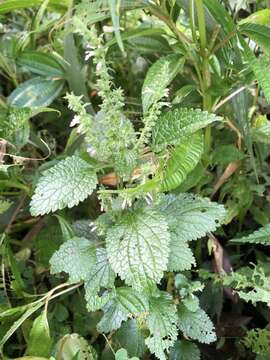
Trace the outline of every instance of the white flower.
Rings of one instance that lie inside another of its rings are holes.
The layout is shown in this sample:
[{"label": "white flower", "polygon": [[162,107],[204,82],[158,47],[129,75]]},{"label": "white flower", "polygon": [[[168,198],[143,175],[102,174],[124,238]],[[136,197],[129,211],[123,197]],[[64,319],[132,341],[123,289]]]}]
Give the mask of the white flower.
[{"label": "white flower", "polygon": [[109,33],[113,33],[114,32],[114,28],[111,26],[105,26],[107,25],[103,26],[103,32]]},{"label": "white flower", "polygon": [[95,52],[91,50],[87,50],[85,53],[85,61],[87,61],[92,57],[94,56]]},{"label": "white flower", "polygon": [[94,157],[96,154],[96,149],[92,148],[94,147],[89,146],[87,149],[87,153],[88,152],[90,156]]},{"label": "white flower", "polygon": [[96,66],[96,71],[99,72],[101,70],[102,66],[102,62],[98,62]]},{"label": "white flower", "polygon": [[80,123],[80,117],[77,115],[76,114],[70,123],[71,124],[68,126],[73,127],[76,125]]}]

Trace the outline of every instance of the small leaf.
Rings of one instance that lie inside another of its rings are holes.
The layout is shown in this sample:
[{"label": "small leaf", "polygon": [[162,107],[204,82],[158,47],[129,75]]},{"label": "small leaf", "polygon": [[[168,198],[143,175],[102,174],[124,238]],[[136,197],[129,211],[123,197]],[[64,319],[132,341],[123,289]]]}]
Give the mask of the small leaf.
[{"label": "small leaf", "polygon": [[229,242],[233,243],[242,244],[249,243],[253,244],[270,245],[270,223],[264,226],[247,236],[240,238],[233,239]]},{"label": "small leaf", "polygon": [[65,242],[60,246],[59,250],[55,252],[50,261],[52,274],[63,272],[69,273],[69,282],[78,282],[82,280],[86,280],[91,272],[91,268],[94,266],[96,258],[95,247],[87,239],[83,238],[75,238]]},{"label": "small leaf", "polygon": [[178,325],[180,329],[184,334],[185,336],[198,341],[202,343],[208,344],[216,341],[216,335],[214,330],[214,326],[210,319],[203,309],[199,309],[194,312],[187,309],[184,305],[180,305],[178,310],[178,314],[179,320]]},{"label": "small leaf", "polygon": [[30,332],[28,345],[27,347],[26,354],[28,355],[45,357],[49,357],[52,343],[52,340],[50,336],[49,325],[47,319],[47,314],[44,310],[34,321],[33,325]]},{"label": "small leaf", "polygon": [[108,229],[106,240],[107,246],[107,250],[110,263],[114,271],[129,285],[139,290],[146,287],[147,288],[151,287],[156,283],[160,281],[167,266],[169,251],[170,236],[167,230],[167,224],[165,219],[162,214],[152,210],[153,209],[147,207],[134,210],[124,211],[119,223]]},{"label": "small leaf", "polygon": [[177,74],[183,68],[185,60],[180,54],[173,54],[161,58],[152,65],[148,71],[142,87],[142,101],[144,114],[150,108],[153,103],[158,101],[165,95],[164,91]]},{"label": "small leaf", "polygon": [[30,204],[31,210],[31,214],[34,216],[41,215],[67,207],[71,208],[87,198],[92,193],[96,186],[97,182],[97,177],[94,170],[88,163],[77,156],[72,156],[60,161],[54,166],[44,172],[39,180]]},{"label": "small leaf", "polygon": [[190,137],[184,141],[173,150],[170,158],[162,175],[163,180],[161,183],[161,191],[165,192],[176,188],[184,181],[189,173],[195,168],[199,161],[202,155],[203,151],[203,137],[201,132],[197,132]]},{"label": "small leaf", "polygon": [[164,113],[160,116],[153,130],[152,138],[154,151],[158,151],[165,148],[169,145],[177,145],[184,141],[187,141],[188,136],[196,132],[200,129],[205,127],[216,121],[222,121],[222,118],[206,111],[202,111],[199,109],[182,108],[178,108]]},{"label": "small leaf", "polygon": [[183,340],[176,342],[170,352],[169,359],[170,360],[200,360],[200,351],[196,344],[193,343],[189,341]]},{"label": "small leaf", "polygon": [[46,106],[50,105],[55,98],[59,95],[62,89],[64,84],[64,80],[57,80],[47,79],[40,77],[35,77],[35,78],[28,80],[16,87],[14,91],[9,95],[8,99],[8,103],[11,105],[21,107],[39,107]]},{"label": "small leaf", "polygon": [[137,317],[147,312],[149,308],[148,300],[144,294],[140,293],[129,287],[120,287],[116,289],[115,295],[105,306],[103,310],[104,314],[97,326],[97,329],[101,332],[109,332],[120,328],[122,322],[127,320],[131,315]]}]

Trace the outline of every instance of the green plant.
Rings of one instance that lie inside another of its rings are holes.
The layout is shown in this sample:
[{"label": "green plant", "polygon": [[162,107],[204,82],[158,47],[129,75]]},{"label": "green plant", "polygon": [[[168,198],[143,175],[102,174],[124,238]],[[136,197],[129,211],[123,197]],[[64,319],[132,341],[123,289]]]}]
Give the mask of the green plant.
[{"label": "green plant", "polygon": [[[264,326],[269,322],[269,256],[259,247],[269,245],[269,122],[267,118],[270,95],[268,80],[270,30],[268,18],[270,11],[263,3],[237,5],[232,1],[222,3],[216,0],[138,1],[67,1],[60,5],[54,1],[33,1],[30,5],[21,0],[10,0],[0,5],[0,12],[3,29],[0,60],[0,77],[5,79],[0,100],[0,166],[2,285],[0,293],[0,349],[7,358],[86,359],[198,359],[207,357],[206,344],[219,354],[230,335],[221,333],[223,314],[233,318],[232,303],[238,301],[240,314],[246,301],[254,304],[252,316],[262,317]],[[248,356],[249,348],[258,355],[266,355],[257,351],[265,341],[263,329],[253,330],[247,324],[239,340],[236,335],[231,356],[238,352]],[[240,245],[247,246],[247,253],[241,251]],[[258,319],[254,328],[262,326]]]}]

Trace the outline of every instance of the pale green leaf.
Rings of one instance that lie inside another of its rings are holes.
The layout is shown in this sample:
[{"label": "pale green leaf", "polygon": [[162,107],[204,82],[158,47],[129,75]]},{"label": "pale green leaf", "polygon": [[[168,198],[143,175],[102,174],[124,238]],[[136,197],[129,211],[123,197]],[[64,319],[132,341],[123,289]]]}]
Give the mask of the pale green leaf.
[{"label": "pale green leaf", "polygon": [[34,216],[41,215],[67,207],[71,208],[87,198],[92,193],[96,186],[97,182],[97,177],[92,167],[88,163],[77,156],[73,156],[59,162],[53,167],[45,171],[39,180],[30,204],[31,210],[31,214]]},{"label": "pale green leaf", "polygon": [[195,168],[199,161],[202,155],[204,146],[202,132],[197,132],[184,141],[173,150],[170,158],[162,175],[163,180],[161,183],[161,191],[165,192],[174,189],[182,183],[186,178],[189,173]]},{"label": "pale green leaf", "polygon": [[162,360],[166,360],[165,352],[168,352],[168,349],[173,345],[177,338],[178,333],[176,323],[177,325],[177,313],[175,305],[172,302],[171,296],[167,293],[161,292],[159,297],[155,297],[151,298],[150,303],[149,315],[146,320],[146,324],[150,331],[150,335],[145,341],[146,344],[151,352],[151,353],[155,354],[158,359]]},{"label": "pale green leaf", "polygon": [[173,231],[171,234],[170,252],[169,256],[168,269],[170,271],[179,271],[190,270],[192,266],[192,265],[196,265],[196,262],[192,252],[190,248],[189,247],[188,243],[175,233]]},{"label": "pale green leaf", "polygon": [[179,238],[183,241],[188,241],[195,240],[204,236],[209,232],[215,231],[222,223],[225,217],[226,212],[223,206],[211,201],[207,198],[203,198],[193,194],[183,194],[175,195],[171,194],[165,196],[159,207],[162,212],[166,217],[169,226],[169,230],[176,233]]},{"label": "pale green leaf", "polygon": [[169,145],[177,145],[186,140],[188,136],[205,127],[216,121],[222,121],[222,118],[214,114],[203,111],[199,109],[183,108],[177,108],[164,113],[159,118],[153,130],[152,136],[153,148],[157,151],[165,148]]},{"label": "pale green leaf", "polygon": [[160,100],[165,94],[165,90],[166,88],[174,78],[179,71],[183,68],[185,60],[180,54],[173,54],[161,58],[152,65],[148,71],[142,87],[142,97],[143,111],[146,112],[150,108],[152,104]]},{"label": "pale green leaf", "polygon": [[7,211],[9,209],[12,204],[12,202],[8,200],[4,200],[0,199],[0,215]]},{"label": "pale green leaf", "polygon": [[88,239],[75,237],[75,238],[65,242],[60,246],[59,250],[55,252],[50,261],[52,274],[63,272],[69,273],[69,282],[78,282],[82,280],[87,280],[91,272],[92,267],[95,265],[96,255],[95,247],[91,243]]},{"label": "pale green leaf", "polygon": [[129,358],[127,350],[123,348],[119,349],[115,354],[115,360],[139,360],[139,358],[135,357]]},{"label": "pale green leaf", "polygon": [[148,288],[160,281],[163,276],[163,272],[166,270],[168,261],[170,236],[168,232],[166,220],[162,214],[147,207],[133,210],[128,210],[124,212],[118,224],[115,225],[108,229],[106,239],[107,247],[107,251],[110,263],[114,271],[129,285],[137,289]]},{"label": "pale green leaf", "polygon": [[113,288],[115,278],[115,274],[112,270],[107,258],[106,250],[102,248],[98,248],[96,251],[96,264],[92,267],[90,272],[85,282],[85,295],[88,311],[94,311],[101,308],[105,305],[109,298],[105,296],[101,297],[98,294],[101,288],[107,289],[109,288]]},{"label": "pale green leaf", "polygon": [[252,233],[247,236],[240,238],[232,239],[231,242],[234,243],[240,244],[249,243],[253,244],[270,245],[270,223],[264,226]]},{"label": "pale green leaf", "polygon": [[180,329],[186,337],[196,340],[202,343],[208,344],[216,341],[216,336],[214,326],[212,322],[204,310],[200,309],[194,312],[187,309],[185,305],[180,305],[178,310],[178,314],[179,320],[178,325]]},{"label": "pale green leaf", "polygon": [[45,310],[34,320],[34,322],[30,332],[28,344],[26,352],[27,355],[46,357],[49,357],[52,343],[52,340],[50,336],[49,323],[48,325],[47,314]]},{"label": "pale green leaf", "polygon": [[170,360],[200,360],[200,351],[196,344],[193,343],[189,341],[183,340],[176,342],[170,352],[169,359]]}]

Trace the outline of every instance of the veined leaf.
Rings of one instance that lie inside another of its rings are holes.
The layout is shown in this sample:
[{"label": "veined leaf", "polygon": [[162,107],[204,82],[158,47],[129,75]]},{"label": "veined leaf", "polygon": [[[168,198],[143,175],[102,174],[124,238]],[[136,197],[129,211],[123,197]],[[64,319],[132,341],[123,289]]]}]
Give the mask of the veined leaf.
[{"label": "veined leaf", "polygon": [[197,132],[177,146],[172,152],[172,154],[166,166],[164,173],[162,174],[161,191],[168,191],[174,189],[182,183],[190,172],[195,168],[199,161],[203,152],[204,143],[203,142],[203,135],[201,132]]},{"label": "veined leaf", "polygon": [[142,101],[144,114],[150,108],[153,103],[158,101],[165,95],[164,91],[180,70],[183,68],[185,60],[180,54],[173,54],[161,58],[152,65],[148,71],[142,87]]},{"label": "veined leaf", "polygon": [[144,294],[140,293],[129,287],[120,287],[116,289],[115,296],[105,305],[104,309],[104,314],[97,326],[97,329],[101,332],[109,332],[120,328],[122,322],[128,319],[128,317],[132,315],[136,317],[148,312],[149,308],[148,299]]},{"label": "veined leaf", "polygon": [[115,354],[115,360],[139,360],[139,358],[135,357],[129,358],[127,350],[123,348],[119,349]]},{"label": "veined leaf", "polygon": [[207,198],[203,198],[192,194],[180,194],[176,196],[171,194],[165,196],[163,200],[159,206],[160,210],[166,218],[169,226],[169,230],[176,233],[179,238],[183,241],[188,241],[195,240],[204,236],[209,232],[215,231],[216,228],[220,226],[225,217],[226,212],[223,206],[211,201]]},{"label": "veined leaf", "polygon": [[85,280],[85,296],[87,307],[89,311],[95,311],[101,308],[105,305],[108,300],[108,296],[99,296],[98,294],[101,288],[108,289],[114,286],[115,275],[108,261],[106,250],[103,248],[98,248],[96,251],[96,261],[95,265],[91,268],[90,272]]},{"label": "veined leaf", "polygon": [[170,360],[200,360],[200,351],[196,344],[195,344],[190,341],[185,340],[181,340],[176,342],[170,352],[169,359]]},{"label": "veined leaf", "polygon": [[199,109],[181,108],[177,108],[164,113],[159,118],[153,130],[152,135],[153,143],[153,147],[155,151],[159,151],[165,148],[169,145],[178,145],[183,141],[187,139],[187,137],[194,133],[200,129],[205,127],[216,121],[222,121],[221,117],[207,112]]},{"label": "veined leaf", "polygon": [[178,314],[179,320],[178,325],[181,331],[183,332],[185,336],[198,341],[202,343],[208,344],[216,341],[216,335],[214,330],[214,326],[212,322],[204,310],[200,309],[194,312],[191,311],[186,308],[185,305],[180,305],[178,310]]},{"label": "veined leaf", "polygon": [[166,360],[165,352],[173,345],[177,338],[178,333],[176,323],[177,325],[177,314],[175,305],[172,302],[171,296],[167,293],[161,292],[159,297],[155,297],[151,298],[150,303],[149,314],[146,320],[146,324],[150,331],[150,335],[145,341],[146,344],[151,352],[156,355],[157,358],[161,360]]},{"label": "veined leaf", "polygon": [[59,250],[55,252],[50,260],[51,270],[52,274],[63,272],[69,273],[69,282],[78,282],[82,280],[87,280],[95,263],[96,257],[96,252],[95,248],[88,239],[76,237],[72,239],[65,242],[60,246]]},{"label": "veined leaf", "polygon": [[169,251],[170,236],[167,229],[167,224],[165,219],[162,214],[147,207],[142,209],[131,210],[124,212],[118,224],[115,225],[108,229],[106,239],[107,247],[107,251],[110,263],[114,271],[129,285],[139,290],[143,288],[151,287],[160,281],[167,266]]},{"label": "veined leaf", "polygon": [[64,78],[65,74],[65,70],[64,70],[63,66],[56,57],[48,53],[44,53],[39,51],[25,51],[21,53],[17,60],[17,63],[30,71],[35,74],[41,75],[45,77],[58,78]]},{"label": "veined leaf", "polygon": [[50,105],[55,98],[59,95],[62,89],[64,84],[64,80],[57,80],[47,79],[40,77],[35,77],[35,78],[28,80],[16,87],[14,91],[9,95],[8,100],[9,104],[14,106],[23,107],[39,107],[46,106]]},{"label": "veined leaf", "polygon": [[88,163],[77,156],[73,156],[59,162],[54,166],[44,172],[39,180],[30,204],[32,216],[41,215],[67,207],[71,208],[87,198],[92,193],[96,186],[97,182],[97,177],[95,172],[91,166]]},{"label": "veined leaf", "polygon": [[89,345],[88,341],[79,335],[75,333],[71,334],[68,334],[59,340],[56,346],[56,358],[63,360],[97,360],[97,355],[95,349],[90,345]]},{"label": "veined leaf", "polygon": [[232,239],[231,242],[234,243],[240,244],[249,243],[253,244],[270,245],[270,224],[267,224],[249,235],[241,238]]},{"label": "veined leaf", "polygon": [[49,357],[52,343],[52,340],[50,336],[49,324],[48,323],[46,311],[44,310],[34,321],[33,325],[30,332],[28,345],[26,352],[27,355],[45,357]]},{"label": "veined leaf", "polygon": [[263,9],[255,12],[251,14],[251,15],[240,21],[240,24],[250,23],[264,25],[266,26],[270,24],[270,10],[268,7],[267,9]]}]

